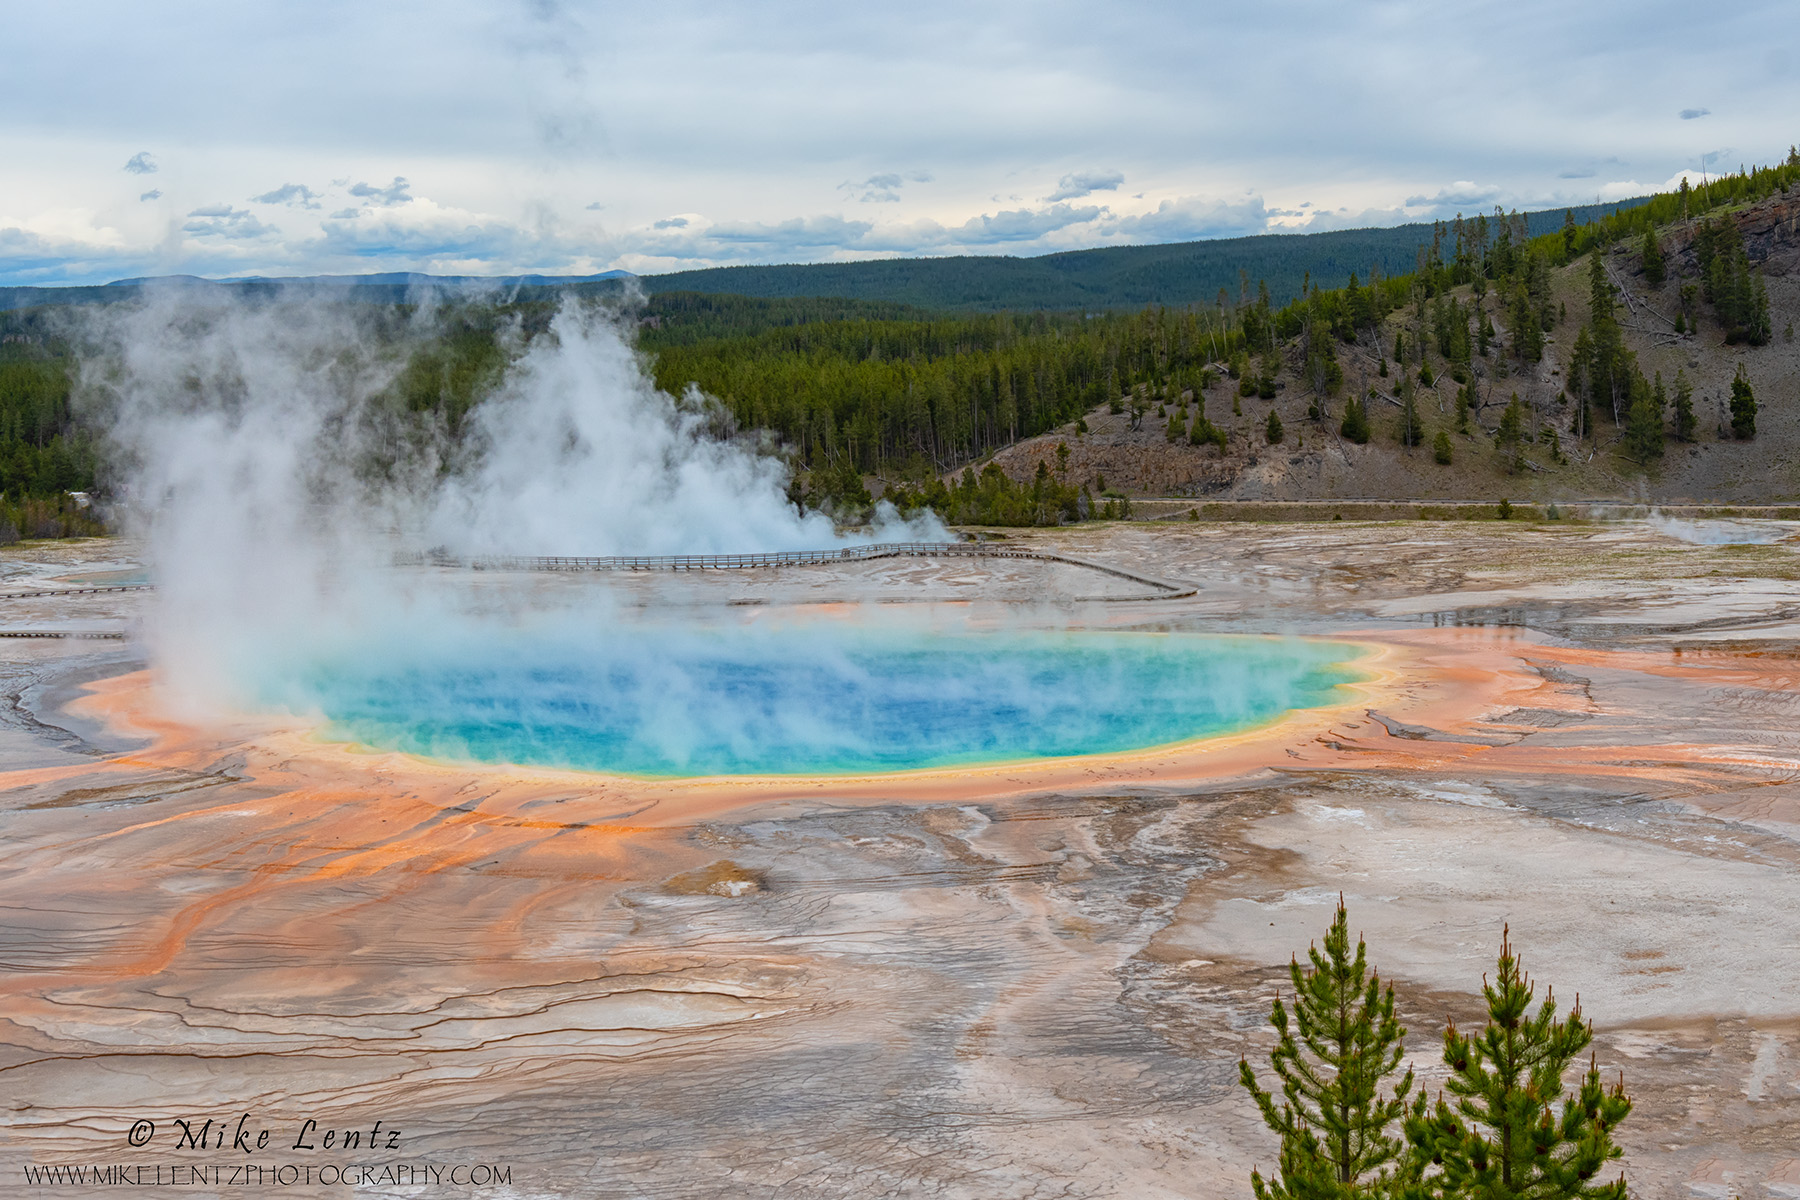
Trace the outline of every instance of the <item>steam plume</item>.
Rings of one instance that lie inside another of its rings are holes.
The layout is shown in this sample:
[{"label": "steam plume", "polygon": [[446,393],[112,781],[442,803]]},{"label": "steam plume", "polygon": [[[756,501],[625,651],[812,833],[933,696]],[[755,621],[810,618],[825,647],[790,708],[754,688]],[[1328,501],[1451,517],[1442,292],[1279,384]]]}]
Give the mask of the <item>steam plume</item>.
[{"label": "steam plume", "polygon": [[[272,649],[341,642],[348,629],[368,633],[393,621],[449,620],[461,604],[449,589],[402,584],[390,567],[395,549],[441,548],[460,554],[702,553],[827,547],[840,541],[828,517],[799,513],[785,500],[786,465],[751,442],[717,437],[718,410],[696,394],[679,401],[655,388],[613,312],[567,304],[536,339],[509,334],[510,363],[493,396],[474,411],[468,437],[454,443],[439,426],[395,406],[392,388],[412,349],[437,330],[443,314],[428,300],[403,313],[292,290],[254,301],[221,301],[171,288],[142,303],[83,313],[81,399],[110,432],[126,523],[141,537],[159,589],[143,630],[153,657],[180,697],[206,703],[240,702],[245,670],[269,659]],[[902,524],[888,510],[872,537],[943,538],[936,519]]]}]

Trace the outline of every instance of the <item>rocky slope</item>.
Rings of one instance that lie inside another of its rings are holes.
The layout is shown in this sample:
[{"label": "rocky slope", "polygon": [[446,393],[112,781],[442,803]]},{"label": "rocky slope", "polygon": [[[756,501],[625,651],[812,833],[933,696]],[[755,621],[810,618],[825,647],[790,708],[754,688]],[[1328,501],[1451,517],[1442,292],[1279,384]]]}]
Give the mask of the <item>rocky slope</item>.
[{"label": "rocky slope", "polygon": [[[1674,329],[1680,286],[1697,280],[1692,224],[1661,230],[1670,276],[1658,289],[1646,285],[1636,245],[1617,245],[1607,256],[1609,273],[1622,292],[1620,315],[1628,343],[1647,377],[1660,372],[1670,385],[1679,369],[1692,381],[1699,429],[1694,443],[1668,442],[1663,460],[1646,470],[1624,457],[1610,414],[1599,415],[1599,445],[1568,446],[1572,411],[1563,394],[1567,356],[1589,308],[1585,261],[1555,271],[1554,294],[1566,314],[1549,336],[1541,363],[1519,365],[1499,349],[1475,363],[1481,403],[1476,422],[1482,430],[1452,437],[1453,462],[1437,465],[1429,444],[1437,429],[1453,429],[1456,386],[1433,353],[1437,384],[1418,391],[1427,426],[1427,444],[1410,449],[1399,444],[1391,378],[1380,378],[1375,340],[1338,350],[1346,385],[1331,402],[1332,420],[1323,425],[1307,420],[1311,394],[1298,376],[1299,350],[1289,345],[1275,400],[1237,399],[1232,381],[1222,381],[1207,397],[1207,416],[1230,433],[1228,450],[1169,443],[1155,408],[1132,430],[1129,414],[1111,414],[1104,405],[1086,417],[1088,432],[1078,435],[1073,424],[1002,450],[994,460],[1014,479],[1028,481],[1041,460],[1055,470],[1058,443],[1070,447],[1067,478],[1133,495],[1246,500],[1349,499],[1487,499],[1501,496],[1540,502],[1601,498],[1742,503],[1790,501],[1800,496],[1800,347],[1791,329],[1800,312],[1800,196],[1780,195],[1735,214],[1751,263],[1765,276],[1776,337],[1766,346],[1729,345],[1709,313],[1697,331],[1678,335]],[[1502,408],[1515,391],[1532,410],[1534,427],[1547,424],[1561,430],[1569,461],[1557,464],[1542,444],[1531,446],[1523,471],[1508,471],[1492,437]],[[1730,439],[1727,416],[1731,379],[1741,363],[1759,399],[1758,436],[1748,443]],[[1345,397],[1373,386],[1386,395],[1369,406],[1374,436],[1366,446],[1347,442],[1336,430]],[[1268,446],[1263,431],[1272,407],[1287,429],[1283,444]],[[1406,314],[1396,313],[1380,336],[1388,348]]]}]

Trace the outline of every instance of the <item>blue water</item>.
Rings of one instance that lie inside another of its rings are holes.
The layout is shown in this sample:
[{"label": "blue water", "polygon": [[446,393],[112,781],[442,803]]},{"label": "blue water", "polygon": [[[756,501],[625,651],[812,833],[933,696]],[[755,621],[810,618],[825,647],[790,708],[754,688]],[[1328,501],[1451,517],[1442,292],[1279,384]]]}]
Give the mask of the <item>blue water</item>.
[{"label": "blue water", "polygon": [[603,637],[513,633],[456,649],[387,647],[310,665],[267,698],[324,715],[329,738],[442,759],[596,770],[638,776],[774,775],[860,773],[1118,752],[1232,732],[1266,722],[1287,710],[1335,702],[1359,651],[1347,645],[1273,638],[1081,632],[989,634],[804,627],[757,631],[632,630]]}]

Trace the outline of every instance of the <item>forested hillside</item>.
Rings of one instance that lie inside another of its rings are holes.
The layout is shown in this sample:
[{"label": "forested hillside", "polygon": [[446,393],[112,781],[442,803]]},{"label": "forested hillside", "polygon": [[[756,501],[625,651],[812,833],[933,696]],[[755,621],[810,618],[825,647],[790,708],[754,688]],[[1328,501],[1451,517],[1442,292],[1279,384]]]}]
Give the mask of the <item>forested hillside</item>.
[{"label": "forested hillside", "polygon": [[1530,239],[1504,221],[1462,228],[1421,271],[1368,288],[1321,290],[1270,315],[1278,344],[1273,352],[1249,352],[1259,314],[1240,313],[1231,333],[1246,344],[1215,385],[1186,392],[1152,386],[1129,397],[1129,415],[1106,411],[998,452],[991,465],[1022,488],[1044,475],[1069,487],[1100,480],[1127,494],[1246,500],[1389,498],[1567,501],[1598,497],[1768,503],[1800,498],[1800,349],[1793,332],[1800,296],[1800,153],[1783,163],[1673,193],[1597,224]]},{"label": "forested hillside", "polygon": [[[1340,282],[1352,273],[1392,275],[1413,271],[1420,251],[1444,235],[1440,225],[1414,224],[1308,234],[1279,234],[1160,245],[1111,247],[1024,258],[985,256],[880,260],[856,263],[726,267],[642,277],[642,285],[651,292],[682,291],[769,297],[829,296],[901,302],[923,308],[957,311],[1109,309],[1214,304],[1221,290],[1234,297],[1248,281],[1263,281],[1279,303],[1299,296],[1314,281]],[[1570,214],[1579,225],[1643,202],[1639,200],[1525,214],[1528,231],[1534,237],[1558,229]]]},{"label": "forested hillside", "polygon": [[0,322],[0,543],[24,536],[56,536],[97,531],[97,527],[67,492],[92,489],[97,474],[94,439],[77,425],[70,408],[70,364],[56,340],[45,334],[38,319],[12,317]]}]

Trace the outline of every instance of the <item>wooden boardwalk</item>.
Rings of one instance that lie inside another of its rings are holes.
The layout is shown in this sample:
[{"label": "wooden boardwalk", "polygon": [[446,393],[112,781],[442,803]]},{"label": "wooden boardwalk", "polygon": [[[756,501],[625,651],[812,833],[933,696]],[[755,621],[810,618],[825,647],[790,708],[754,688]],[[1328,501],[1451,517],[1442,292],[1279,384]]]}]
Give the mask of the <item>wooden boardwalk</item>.
[{"label": "wooden boardwalk", "polygon": [[[826,565],[904,557],[927,558],[998,558],[1056,563],[1099,572],[1152,589],[1151,594],[1086,598],[1101,601],[1129,601],[1182,598],[1197,593],[1196,585],[1164,580],[1109,565],[1050,552],[988,543],[895,542],[859,544],[832,549],[709,555],[619,556],[486,556],[464,559],[443,555],[397,555],[396,565],[452,567],[486,571],[543,572],[733,570]],[[154,590],[154,584],[131,584],[0,593],[0,601],[49,598]],[[25,639],[47,638],[120,640],[129,636],[123,630],[0,629],[0,638]]]},{"label": "wooden boardwalk", "polygon": [[[464,559],[442,556],[418,556],[405,560],[413,565],[454,566],[477,570],[522,571],[650,571],[729,570],[825,565],[903,557],[930,558],[998,558],[1059,563],[1111,575],[1156,590],[1158,599],[1184,597],[1199,590],[1194,585],[1164,580],[1101,563],[1045,551],[987,543],[947,542],[891,542],[853,545],[832,549],[708,555],[618,556],[486,556]],[[1120,597],[1107,599],[1142,599],[1151,597]]]}]

